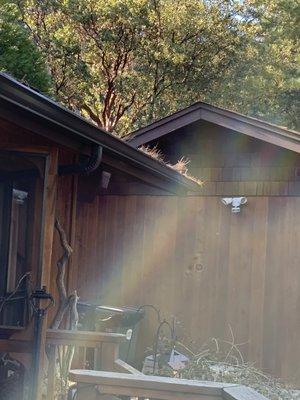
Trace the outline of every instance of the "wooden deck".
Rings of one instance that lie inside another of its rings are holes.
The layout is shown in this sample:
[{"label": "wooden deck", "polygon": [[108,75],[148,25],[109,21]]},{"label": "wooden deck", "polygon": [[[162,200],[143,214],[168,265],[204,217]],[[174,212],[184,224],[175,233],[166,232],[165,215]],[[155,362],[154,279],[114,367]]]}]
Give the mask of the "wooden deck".
[{"label": "wooden deck", "polygon": [[192,380],[180,379],[141,375],[99,371],[75,370],[70,373],[70,380],[78,383],[78,387],[77,400],[106,400],[115,399],[111,396],[125,396],[136,399],[152,399],[169,400],[173,399],[182,400],[246,400],[266,400],[266,398],[253,390],[244,386],[238,385],[214,382],[205,382]]}]

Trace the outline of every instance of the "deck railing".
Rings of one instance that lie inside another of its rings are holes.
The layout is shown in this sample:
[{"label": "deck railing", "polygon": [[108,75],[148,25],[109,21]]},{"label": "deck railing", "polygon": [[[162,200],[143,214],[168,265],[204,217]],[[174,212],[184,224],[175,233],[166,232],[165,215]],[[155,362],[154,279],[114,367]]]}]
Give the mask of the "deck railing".
[{"label": "deck railing", "polygon": [[151,376],[101,371],[73,370],[70,374],[70,380],[77,383],[77,395],[76,400],[109,400],[118,398],[117,396],[128,396],[129,399],[184,400],[266,400],[266,398],[253,390],[244,386],[231,384],[212,382],[203,382],[199,381]]},{"label": "deck railing", "polygon": [[83,331],[57,330],[51,329],[47,329],[46,343],[48,351],[48,369],[47,392],[47,400],[53,400],[55,391],[56,381],[56,369],[59,346],[74,346],[75,350],[75,362],[82,367],[92,364],[95,369],[100,369],[106,371],[120,371],[122,368],[122,361],[118,360],[119,352],[119,347],[121,343],[127,340],[126,335],[115,333],[108,333]]},{"label": "deck railing", "polygon": [[110,333],[58,330],[48,329],[47,334],[47,345],[51,347],[49,363],[47,400],[53,400],[55,384],[55,369],[58,346],[74,346],[81,355],[80,364],[85,365],[86,349],[94,349],[94,365],[97,370],[78,369],[70,372],[70,380],[78,385],[75,400],[108,400],[117,399],[121,396],[126,396],[127,399],[184,400],[266,400],[266,398],[249,388],[239,385],[214,382],[207,382],[145,375],[118,358],[120,342],[126,341],[126,335]]}]

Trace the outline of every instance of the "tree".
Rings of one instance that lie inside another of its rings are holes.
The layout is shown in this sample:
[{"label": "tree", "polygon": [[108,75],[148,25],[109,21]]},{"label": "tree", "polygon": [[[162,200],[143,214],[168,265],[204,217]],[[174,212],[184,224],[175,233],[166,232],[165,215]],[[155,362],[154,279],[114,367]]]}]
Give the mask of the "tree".
[{"label": "tree", "polygon": [[137,127],[185,106],[194,101],[204,98],[240,55],[246,41],[243,32],[243,22],[235,17],[240,8],[230,2],[187,0],[67,0],[61,2],[50,0],[42,2],[35,0],[18,1],[23,20],[31,30],[32,36],[47,59],[54,84],[56,97],[73,109],[77,109],[94,121],[97,125],[121,135]]},{"label": "tree", "polygon": [[266,119],[274,123],[288,126],[296,129],[300,129],[299,112],[299,100],[300,96],[299,75],[299,25],[296,21],[299,17],[299,3],[294,0],[271,0],[267,1],[257,0],[249,0],[244,10],[244,19],[252,33],[253,38],[244,49],[242,59],[231,70],[227,70],[220,85],[211,92],[208,100],[216,104],[225,106],[249,115]]},{"label": "tree", "polygon": [[22,24],[18,23],[19,14],[16,5],[15,5],[6,1],[4,2],[0,2],[0,70],[11,74],[20,80],[44,92],[48,92],[50,87],[50,77],[46,70],[44,61],[39,51],[30,38],[30,34]]},{"label": "tree", "polygon": [[298,112],[299,84],[296,78],[297,72],[298,36],[294,29],[299,11],[296,0],[127,0],[14,0],[18,6],[22,21],[27,27],[47,62],[53,82],[55,98],[73,109],[78,110],[100,127],[121,136],[139,127],[171,113],[196,101],[205,101],[295,128],[300,127],[297,118]]}]

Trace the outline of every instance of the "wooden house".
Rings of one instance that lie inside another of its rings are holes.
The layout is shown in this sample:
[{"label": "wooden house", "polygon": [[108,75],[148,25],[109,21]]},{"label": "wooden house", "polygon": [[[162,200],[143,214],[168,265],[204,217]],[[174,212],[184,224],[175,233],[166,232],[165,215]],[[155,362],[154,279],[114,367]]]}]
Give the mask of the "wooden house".
[{"label": "wooden house", "polygon": [[[47,97],[0,73],[0,269],[0,396],[6,400],[21,400],[25,386],[28,400],[42,399],[45,366],[49,365],[47,379],[47,400],[53,400],[55,384],[54,366],[57,346],[73,345],[82,349],[96,347],[103,373],[75,371],[71,377],[82,389],[79,399],[96,399],[94,386],[98,385],[97,399],[104,398],[101,393],[169,399],[176,394],[177,399],[225,399],[240,400],[248,395],[257,400],[264,398],[238,385],[179,381],[154,377],[148,378],[119,360],[117,349],[125,335],[115,333],[75,332],[53,328],[53,319],[64,295],[58,289],[57,278],[65,283],[67,297],[78,295],[82,300],[113,305],[133,305],[154,304],[167,319],[172,315],[185,326],[187,336],[194,337],[200,342],[214,334],[225,335],[229,321],[239,340],[251,338],[244,355],[257,359],[262,366],[282,376],[291,377],[297,358],[299,283],[297,278],[299,259],[297,227],[300,203],[297,196],[288,191],[297,190],[298,135],[270,126],[261,136],[278,138],[279,144],[248,136],[242,131],[230,132],[221,125],[210,123],[203,137],[203,143],[211,153],[201,153],[195,142],[189,144],[180,132],[187,131],[190,139],[201,136],[192,134],[190,122],[183,124],[170,135],[157,136],[146,143],[163,145],[163,141],[178,136],[178,146],[173,158],[203,154],[203,162],[191,163],[191,168],[206,168],[210,178],[206,179],[202,172],[191,171],[196,175],[214,183],[222,182],[223,168],[213,163],[229,160],[228,153],[236,156],[236,166],[244,171],[241,150],[254,162],[256,156],[262,161],[259,165],[267,176],[262,190],[274,190],[273,194],[264,192],[253,195],[239,215],[231,215],[230,210],[221,204],[219,196],[236,195],[251,196],[242,186],[237,190],[236,182],[243,181],[235,178],[231,191],[209,192],[209,182],[202,187],[187,177],[138,150],[137,135],[133,135],[131,142],[126,143],[112,136]],[[263,164],[272,149],[277,151],[281,164]],[[57,274],[61,264],[67,262],[65,276]],[[165,143],[163,150],[171,160],[172,148]],[[141,337],[147,338],[148,321],[146,317]],[[239,138],[235,147],[230,148],[229,138],[235,136]],[[286,179],[289,190],[282,195],[282,182]],[[7,383],[12,391],[9,395],[4,391]],[[217,141],[227,135],[228,143]],[[84,349],[81,367],[86,362]],[[67,320],[59,328],[66,328]],[[92,387],[90,395],[84,393]],[[220,149],[217,158],[214,150]]]},{"label": "wooden house", "polygon": [[[0,217],[1,257],[0,302],[0,350],[2,363],[0,378],[3,389],[7,379],[5,365],[11,362],[11,355],[20,362],[25,369],[25,374],[35,376],[33,392],[30,399],[38,398],[41,391],[42,373],[47,327],[51,325],[57,306],[50,308],[47,313],[40,312],[38,308],[45,308],[52,302],[51,295],[58,304],[58,297],[56,281],[57,263],[63,251],[61,247],[58,233],[53,229],[57,218],[74,253],[69,263],[65,282],[68,294],[77,290],[78,295],[87,300],[98,298],[104,284],[101,279],[106,263],[103,259],[96,259],[90,264],[87,245],[96,249],[107,233],[107,239],[116,228],[114,221],[104,234],[102,230],[104,218],[110,219],[117,204],[112,196],[117,193],[134,195],[136,191],[151,194],[155,193],[175,195],[182,195],[197,188],[196,184],[180,174],[129,145],[99,129],[79,116],[60,106],[48,98],[25,86],[6,75],[0,74]],[[108,258],[117,256],[112,248],[101,250],[106,252]],[[11,395],[11,399],[17,400],[20,392]],[[49,344],[56,335],[52,332]],[[34,328],[34,320],[40,324]],[[33,299],[27,298],[34,292]],[[10,399],[2,393],[3,398]]]},{"label": "wooden house", "polygon": [[[245,359],[267,371],[300,385],[300,361],[300,249],[300,134],[296,132],[230,111],[202,103],[197,103],[191,106],[132,133],[128,138],[130,145],[155,147],[163,153],[167,162],[173,163],[182,157],[189,158],[188,171],[204,182],[199,193],[184,199],[168,199],[159,206],[169,211],[167,225],[172,226],[166,246],[169,256],[164,258],[155,269],[162,276],[158,282],[143,282],[152,290],[142,290],[136,298],[136,302],[154,304],[168,315],[173,315],[184,325],[186,336],[200,345],[215,337],[231,341],[231,328],[237,343],[244,343],[241,347]],[[233,207],[222,198],[246,197],[248,203],[240,206],[240,213],[231,212]],[[144,259],[139,280],[143,280],[148,267]],[[153,247],[159,246],[160,234],[152,235]],[[145,221],[150,217],[144,212]],[[156,199],[148,199],[154,203]]]}]

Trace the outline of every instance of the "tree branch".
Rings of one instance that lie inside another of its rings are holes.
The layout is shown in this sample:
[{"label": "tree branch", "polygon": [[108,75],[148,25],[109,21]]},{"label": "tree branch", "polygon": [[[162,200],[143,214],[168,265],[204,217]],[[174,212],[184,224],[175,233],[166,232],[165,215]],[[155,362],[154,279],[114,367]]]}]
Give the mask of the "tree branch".
[{"label": "tree branch", "polygon": [[61,245],[64,251],[63,255],[60,258],[57,263],[57,273],[56,280],[57,288],[59,296],[59,305],[58,309],[51,326],[52,329],[58,329],[63,319],[65,313],[69,306],[69,299],[68,299],[64,280],[65,274],[65,268],[73,251],[73,250],[67,241],[66,234],[60,224],[57,218],[55,222],[55,227],[59,234],[60,240]]}]

